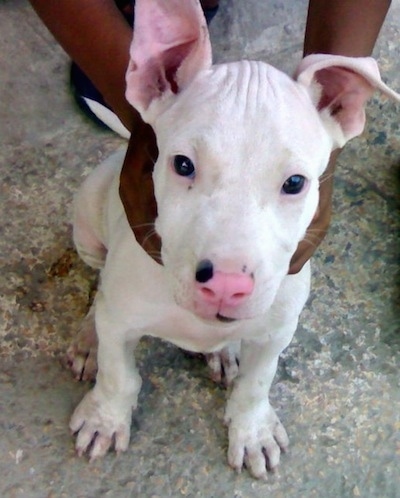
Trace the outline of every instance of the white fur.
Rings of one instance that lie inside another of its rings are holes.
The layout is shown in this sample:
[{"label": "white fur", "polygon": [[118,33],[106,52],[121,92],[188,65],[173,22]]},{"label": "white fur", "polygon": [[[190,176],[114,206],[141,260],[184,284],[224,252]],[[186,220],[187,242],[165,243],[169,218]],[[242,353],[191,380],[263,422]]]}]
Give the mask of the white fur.
[{"label": "white fur", "polygon": [[[266,477],[266,466],[274,468],[278,463],[281,450],[287,447],[288,437],[267,399],[279,356],[290,342],[309,292],[310,274],[309,262],[297,275],[287,276],[290,260],[312,219],[318,205],[319,179],[337,142],[343,144],[346,134],[339,117],[330,115],[327,108],[318,111],[316,97],[317,71],[330,67],[329,56],[320,61],[312,77],[312,58],[305,63],[307,74],[306,82],[294,80],[265,63],[248,61],[212,66],[207,63],[207,49],[203,61],[196,70],[196,59],[185,66],[185,83],[176,93],[167,88],[161,96],[152,88],[152,94],[146,94],[146,81],[138,92],[131,88],[132,103],[142,110],[143,118],[151,123],[157,135],[159,155],[154,171],[154,183],[158,209],[156,228],[162,240],[162,267],[149,257],[137,243],[129,226],[118,192],[122,153],[102,165],[89,176],[77,197],[74,230],[75,243],[83,258],[92,266],[101,267],[101,283],[95,303],[96,325],[99,342],[97,382],[75,411],[70,426],[77,435],[77,449],[80,454],[90,449],[92,459],[106,453],[115,438],[115,450],[122,451],[128,447],[131,411],[136,405],[141,381],[134,363],[133,349],[143,335],[159,337],[188,350],[206,353],[217,352],[241,342],[239,373],[227,404],[226,419],[229,429],[228,461],[233,468],[240,470],[244,462],[255,477]],[[197,300],[194,274],[197,262],[209,258],[218,269],[227,273],[246,272],[254,276],[254,291],[242,304],[230,310],[231,323],[219,323],[214,308]],[[178,176],[172,167],[175,154],[189,156],[197,169],[195,179]],[[296,173],[305,176],[308,184],[300,194],[290,195],[281,192],[285,180]],[[352,129],[351,113],[346,110],[346,126]],[[342,65],[352,68],[352,59],[346,59]],[[136,61],[130,65],[132,73],[139,67]],[[154,65],[144,75],[154,76]],[[225,354],[231,363],[236,354]],[[128,82],[142,77],[134,73]],[[158,1],[147,1],[156,9]],[[146,2],[140,2],[141,9],[146,9]],[[201,43],[209,43],[203,36]]]}]

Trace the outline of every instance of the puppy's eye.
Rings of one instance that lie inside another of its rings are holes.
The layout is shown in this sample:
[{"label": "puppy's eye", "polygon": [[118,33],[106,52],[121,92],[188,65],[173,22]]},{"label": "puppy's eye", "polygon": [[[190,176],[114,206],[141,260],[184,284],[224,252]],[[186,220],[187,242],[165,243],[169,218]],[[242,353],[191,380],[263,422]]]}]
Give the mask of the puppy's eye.
[{"label": "puppy's eye", "polygon": [[282,191],[283,193],[293,195],[298,194],[302,191],[306,181],[305,177],[301,175],[292,175],[285,181],[282,187]]},{"label": "puppy's eye", "polygon": [[193,162],[187,157],[183,155],[176,155],[174,158],[174,168],[176,172],[178,175],[190,178],[194,178],[195,174],[195,168]]}]

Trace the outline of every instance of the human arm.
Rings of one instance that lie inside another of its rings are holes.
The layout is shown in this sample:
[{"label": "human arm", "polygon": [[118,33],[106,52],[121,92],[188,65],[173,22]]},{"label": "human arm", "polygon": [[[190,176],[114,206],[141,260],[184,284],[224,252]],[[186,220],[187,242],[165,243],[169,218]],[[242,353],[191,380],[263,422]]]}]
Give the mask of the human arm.
[{"label": "human arm", "polygon": [[90,79],[103,96],[106,101],[129,130],[134,129],[135,125],[140,118],[138,114],[128,103],[125,98],[125,74],[129,58],[129,48],[132,38],[132,29],[126,21],[113,0],[87,0],[83,3],[79,0],[30,0],[31,4],[44,23],[67,53],[81,68]]},{"label": "human arm", "polygon": [[[391,3],[390,0],[349,0],[337,2],[330,0],[310,0],[309,4],[304,45],[304,56],[314,53],[332,54],[356,57],[362,57],[371,55],[381,28]],[[334,173],[337,158],[341,150],[335,150],[332,154],[327,169],[320,182],[320,199],[318,209],[304,239],[299,245],[293,257],[290,265],[289,274],[297,273],[313,254],[326,235],[330,222],[331,214]]]}]

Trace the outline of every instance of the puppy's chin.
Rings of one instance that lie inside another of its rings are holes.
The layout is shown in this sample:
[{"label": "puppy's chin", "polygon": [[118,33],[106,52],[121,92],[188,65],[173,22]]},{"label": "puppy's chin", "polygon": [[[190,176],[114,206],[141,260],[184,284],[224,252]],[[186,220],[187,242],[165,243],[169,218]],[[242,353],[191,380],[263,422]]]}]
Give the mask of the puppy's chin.
[{"label": "puppy's chin", "polygon": [[190,313],[195,318],[208,325],[218,326],[221,325],[229,325],[237,323],[242,320],[247,318],[240,318],[226,314],[221,313],[217,310],[212,310],[198,309],[197,305],[192,305],[184,300],[175,299],[176,304],[181,308]]},{"label": "puppy's chin", "polygon": [[221,308],[208,306],[190,299],[180,293],[179,295],[174,295],[175,304],[180,308],[191,314],[195,319],[199,320],[208,326],[227,327],[238,324],[242,322],[257,319],[264,315],[268,311],[271,306],[273,299],[270,295],[268,299],[263,300],[262,305],[245,307],[225,307]]}]

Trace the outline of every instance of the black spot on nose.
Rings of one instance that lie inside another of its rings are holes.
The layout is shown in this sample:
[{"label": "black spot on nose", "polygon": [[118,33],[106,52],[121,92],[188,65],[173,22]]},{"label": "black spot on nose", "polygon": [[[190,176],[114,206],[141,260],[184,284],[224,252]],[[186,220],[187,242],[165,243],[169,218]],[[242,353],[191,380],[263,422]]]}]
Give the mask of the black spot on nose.
[{"label": "black spot on nose", "polygon": [[213,265],[211,261],[207,259],[204,259],[198,263],[196,270],[196,276],[195,274],[196,281],[200,283],[204,283],[210,280],[213,276]]}]

